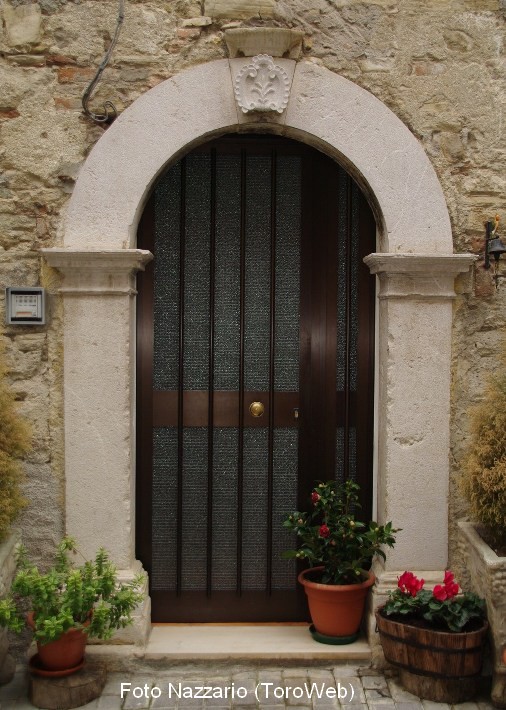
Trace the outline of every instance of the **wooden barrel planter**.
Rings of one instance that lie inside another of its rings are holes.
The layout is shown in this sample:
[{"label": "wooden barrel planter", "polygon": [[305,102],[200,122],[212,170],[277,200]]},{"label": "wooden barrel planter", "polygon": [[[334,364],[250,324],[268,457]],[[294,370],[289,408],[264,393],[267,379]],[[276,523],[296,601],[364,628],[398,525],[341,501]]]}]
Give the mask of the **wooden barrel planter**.
[{"label": "wooden barrel planter", "polygon": [[478,691],[483,659],[483,645],[489,625],[485,620],[480,629],[467,632],[444,632],[416,626],[401,622],[382,616],[380,607],[376,612],[376,620],[385,659],[393,665],[401,669],[401,682],[408,691],[423,698],[437,702],[456,703],[471,699]]}]

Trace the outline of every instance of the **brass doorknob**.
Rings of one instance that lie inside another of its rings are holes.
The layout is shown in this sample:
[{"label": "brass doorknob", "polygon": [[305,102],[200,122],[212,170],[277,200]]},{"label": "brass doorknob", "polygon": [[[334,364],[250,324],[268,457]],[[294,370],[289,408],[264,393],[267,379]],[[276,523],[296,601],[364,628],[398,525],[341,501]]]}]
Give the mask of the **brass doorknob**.
[{"label": "brass doorknob", "polygon": [[249,409],[251,415],[255,417],[259,417],[263,415],[265,410],[264,404],[263,403],[258,401],[255,401],[250,404]]}]

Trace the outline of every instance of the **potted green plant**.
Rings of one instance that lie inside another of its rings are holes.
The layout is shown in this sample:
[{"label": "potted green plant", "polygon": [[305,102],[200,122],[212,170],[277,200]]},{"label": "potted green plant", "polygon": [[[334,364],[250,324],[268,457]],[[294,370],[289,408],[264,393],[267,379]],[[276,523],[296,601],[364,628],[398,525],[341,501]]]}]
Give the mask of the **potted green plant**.
[{"label": "potted green plant", "polygon": [[462,463],[462,489],[470,504],[470,511],[473,521],[463,521],[459,523],[461,547],[473,590],[485,599],[489,624],[493,659],[492,700],[496,706],[506,708],[506,665],[502,661],[502,649],[506,646],[505,597],[504,581],[506,577],[506,347],[502,359],[502,365],[489,380],[481,403],[472,410],[470,418],[471,428],[469,445]]},{"label": "potted green plant", "polygon": [[299,573],[299,582],[305,587],[312,623],[311,632],[316,640],[326,643],[350,643],[357,638],[368,591],[375,581],[375,575],[369,570],[375,554],[385,558],[383,544],[393,548],[396,530],[390,521],[383,526],[373,522],[366,524],[356,519],[355,512],[360,506],[358,500],[359,484],[349,480],[341,484],[332,481],[319,483],[311,492],[311,507],[309,512],[295,512],[289,515],[284,522],[284,526],[295,532],[301,542],[298,548],[285,553],[286,557],[309,561],[310,568]]},{"label": "potted green plant", "polygon": [[399,577],[397,590],[389,593],[389,599],[384,605],[376,610],[376,620],[385,659],[401,669],[401,681],[408,691],[420,697],[438,702],[456,703],[471,699],[478,689],[478,680],[482,665],[482,650],[488,627],[485,617],[485,601],[473,593],[462,593],[451,571],[447,570],[442,583],[429,590],[424,587],[425,581],[416,577],[412,572],[407,571]]},{"label": "potted green plant", "polygon": [[131,623],[133,610],[142,599],[140,589],[144,579],[141,575],[126,583],[118,583],[116,569],[103,548],[99,549],[93,561],[84,560],[82,565],[76,567],[69,558],[69,553],[78,554],[74,538],[66,537],[58,544],[54,566],[43,574],[27,560],[26,551],[22,547],[18,559],[18,569],[8,597],[0,601],[0,625],[19,633],[25,627],[25,607],[30,609],[26,621],[33,630],[38,649],[38,656],[32,663],[32,669],[64,674],[81,667],[87,638],[109,639],[115,631]]}]

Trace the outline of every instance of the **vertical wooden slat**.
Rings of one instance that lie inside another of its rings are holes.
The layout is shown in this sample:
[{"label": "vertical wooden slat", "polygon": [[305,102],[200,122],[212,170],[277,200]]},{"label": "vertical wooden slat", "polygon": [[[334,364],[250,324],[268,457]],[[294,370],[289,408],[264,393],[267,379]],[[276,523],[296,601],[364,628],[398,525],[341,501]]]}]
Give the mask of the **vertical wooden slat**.
[{"label": "vertical wooden slat", "polygon": [[[136,387],[137,407],[136,446],[137,452],[142,452],[142,456],[137,455],[136,469],[137,474],[136,511],[137,512],[136,541],[137,554],[142,561],[149,576],[153,568],[152,555],[152,492],[153,470],[153,349],[154,289],[154,260],[147,265],[145,272],[139,272],[137,279],[138,296],[137,301],[137,374]],[[155,255],[155,198],[153,193],[147,204],[139,225],[138,242],[143,249],[147,249]]]},{"label": "vertical wooden slat", "polygon": [[212,557],[213,553],[212,538],[213,510],[213,455],[214,433],[214,362],[215,358],[214,347],[215,307],[215,265],[216,243],[216,148],[212,148],[211,153],[211,179],[210,232],[210,259],[209,302],[210,321],[209,330],[209,356],[208,379],[208,445],[207,498],[207,554],[206,587],[207,595],[211,596],[212,586]]},{"label": "vertical wooden slat", "polygon": [[270,300],[269,347],[269,410],[268,433],[268,460],[267,483],[267,524],[266,559],[266,590],[269,595],[272,590],[272,573],[273,497],[274,418],[275,354],[275,329],[276,269],[276,186],[277,156],[274,149],[271,154],[271,172],[270,199],[271,203],[270,216]]},{"label": "vertical wooden slat", "polygon": [[321,294],[321,313],[320,317],[322,321],[321,346],[323,360],[322,367],[322,376],[321,407],[323,414],[322,428],[324,437],[322,444],[323,454],[323,466],[321,476],[328,480],[335,478],[336,464],[336,447],[335,442],[337,422],[337,409],[336,398],[329,395],[336,390],[337,334],[337,313],[338,299],[337,272],[338,260],[339,186],[339,176],[341,169],[336,167],[329,159],[322,156],[319,174],[322,193],[320,197],[319,211],[321,215],[319,249],[321,256],[320,268]]},{"label": "vertical wooden slat", "polygon": [[375,321],[374,317],[375,307],[375,278],[363,262],[364,257],[375,250],[375,236],[376,226],[372,212],[362,194],[358,192],[359,207],[358,260],[358,328],[357,397],[357,481],[361,487],[361,514],[367,521],[372,515],[372,481],[373,459],[374,416],[374,341]]},{"label": "vertical wooden slat", "polygon": [[350,440],[350,347],[351,325],[351,258],[352,212],[351,179],[343,170],[342,177],[346,182],[346,228],[345,261],[346,265],[345,288],[345,366],[344,389],[345,405],[344,445],[343,448],[344,480],[348,479],[350,475]]},{"label": "vertical wooden slat", "polygon": [[241,183],[240,204],[241,220],[240,231],[240,300],[239,355],[239,417],[238,440],[238,475],[237,498],[237,579],[236,588],[239,595],[242,590],[242,545],[243,527],[242,523],[243,501],[244,446],[244,373],[245,335],[245,281],[246,259],[245,245],[246,231],[246,151],[241,149]]},{"label": "vertical wooden slat", "polygon": [[178,597],[181,593],[182,568],[183,508],[183,462],[184,432],[183,427],[184,359],[184,333],[185,311],[185,243],[186,221],[186,157],[181,160],[180,218],[179,251],[179,342],[178,365],[179,372],[178,389],[178,431],[177,454],[178,463],[177,468],[177,537],[176,576],[176,590]]}]

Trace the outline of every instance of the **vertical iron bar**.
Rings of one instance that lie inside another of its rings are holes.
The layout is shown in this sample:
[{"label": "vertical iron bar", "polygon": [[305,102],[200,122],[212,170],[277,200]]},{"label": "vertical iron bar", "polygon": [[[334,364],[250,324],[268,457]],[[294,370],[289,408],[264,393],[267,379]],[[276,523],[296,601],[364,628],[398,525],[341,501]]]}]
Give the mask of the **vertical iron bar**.
[{"label": "vertical iron bar", "polygon": [[241,149],[241,179],[240,210],[241,214],[240,237],[240,311],[239,346],[240,350],[239,357],[239,418],[238,441],[238,477],[237,500],[237,592],[241,595],[242,589],[242,536],[243,528],[242,524],[243,500],[244,439],[244,362],[245,340],[245,275],[246,259],[245,248],[246,226],[246,151]]},{"label": "vertical iron bar", "polygon": [[345,365],[344,388],[345,417],[343,454],[344,462],[344,480],[348,479],[350,474],[349,455],[350,448],[349,444],[350,428],[350,366],[351,304],[351,267],[352,209],[351,179],[343,170],[342,177],[346,182],[346,230],[345,257],[346,263],[345,286]]},{"label": "vertical iron bar", "polygon": [[274,365],[275,349],[275,281],[276,259],[276,186],[277,157],[275,149],[271,155],[271,192],[270,197],[271,203],[270,226],[270,322],[269,345],[269,410],[268,433],[268,481],[267,492],[268,498],[267,515],[267,526],[266,575],[267,585],[266,590],[269,595],[272,589],[272,545],[273,527],[272,523],[273,507],[273,481],[274,417],[274,397],[275,375]]},{"label": "vertical iron bar", "polygon": [[212,148],[211,153],[210,238],[210,268],[209,301],[210,316],[209,343],[208,392],[208,451],[207,510],[207,564],[206,579],[207,597],[211,596],[212,586],[212,554],[213,550],[212,541],[213,495],[213,463],[214,409],[214,362],[215,358],[214,347],[215,307],[215,263],[216,241],[216,148]]},{"label": "vertical iron bar", "polygon": [[185,237],[186,221],[185,217],[186,203],[186,157],[181,160],[180,221],[179,248],[179,349],[178,357],[179,361],[178,401],[178,445],[177,490],[177,546],[176,569],[176,592],[179,597],[181,593],[182,569],[182,546],[183,532],[182,528],[183,512],[183,460],[184,430],[183,426],[184,420],[184,348],[185,296]]}]

